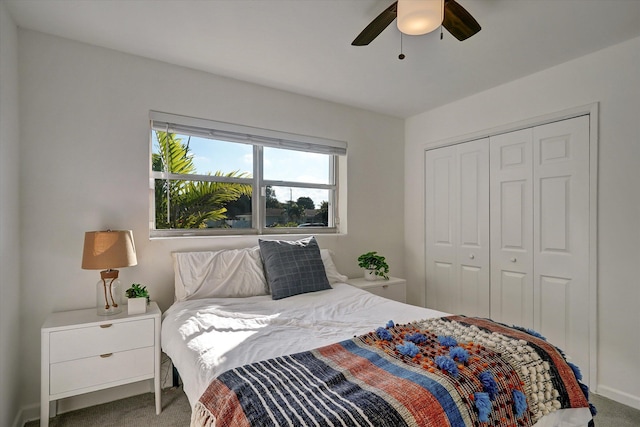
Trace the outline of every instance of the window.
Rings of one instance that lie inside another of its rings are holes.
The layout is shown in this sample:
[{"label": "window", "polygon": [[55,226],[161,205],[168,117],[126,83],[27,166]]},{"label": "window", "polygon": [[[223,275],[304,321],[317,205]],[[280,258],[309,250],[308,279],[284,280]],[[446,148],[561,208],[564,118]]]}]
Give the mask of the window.
[{"label": "window", "polygon": [[311,226],[313,233],[338,233],[337,205],[338,201],[338,155],[346,155],[346,143],[342,142],[156,112],[151,112],[151,156],[150,189],[151,198],[150,231],[151,237],[205,235],[268,234],[301,233],[309,234]]}]

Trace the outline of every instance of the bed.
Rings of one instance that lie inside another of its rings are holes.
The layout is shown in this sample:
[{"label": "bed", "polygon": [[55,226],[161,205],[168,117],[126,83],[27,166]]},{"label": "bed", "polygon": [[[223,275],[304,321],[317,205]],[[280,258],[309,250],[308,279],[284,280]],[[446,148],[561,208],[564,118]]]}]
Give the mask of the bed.
[{"label": "bed", "polygon": [[306,425],[439,426],[588,426],[595,408],[588,404],[588,389],[579,383],[580,369],[566,362],[563,353],[533,331],[499,324],[486,319],[469,318],[387,300],[347,284],[333,263],[330,252],[317,246],[314,238],[293,241],[269,241],[254,248],[208,252],[174,253],[176,301],[163,315],[161,345],[179,373],[192,410],[192,426]]}]

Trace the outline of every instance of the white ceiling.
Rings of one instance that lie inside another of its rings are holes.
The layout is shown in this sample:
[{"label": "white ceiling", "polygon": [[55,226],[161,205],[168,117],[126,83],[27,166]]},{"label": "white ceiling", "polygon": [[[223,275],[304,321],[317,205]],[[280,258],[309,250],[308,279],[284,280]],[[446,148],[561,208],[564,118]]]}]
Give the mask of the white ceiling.
[{"label": "white ceiling", "polygon": [[3,0],[18,26],[242,80],[400,117],[407,117],[640,35],[640,0],[457,0],[481,23],[482,31],[461,43],[445,31],[443,40],[439,40],[439,31],[422,36],[403,36],[403,49],[407,58],[400,62],[400,34],[393,22],[370,46],[356,47],[349,45],[355,36],[394,0]]}]

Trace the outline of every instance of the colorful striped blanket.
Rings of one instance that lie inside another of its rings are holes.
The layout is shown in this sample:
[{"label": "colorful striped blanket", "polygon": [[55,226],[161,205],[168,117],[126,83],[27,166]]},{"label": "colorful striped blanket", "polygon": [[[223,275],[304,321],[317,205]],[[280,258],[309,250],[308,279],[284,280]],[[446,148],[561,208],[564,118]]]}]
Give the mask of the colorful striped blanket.
[{"label": "colorful striped blanket", "polygon": [[566,361],[561,351],[534,332],[500,324],[485,319],[450,316],[400,325],[388,324],[368,334],[313,350],[254,363],[227,371],[214,380],[194,407],[191,425],[226,427],[257,426],[439,426],[531,426],[543,416],[560,408],[589,407],[587,388],[578,382],[581,377],[578,369]]}]

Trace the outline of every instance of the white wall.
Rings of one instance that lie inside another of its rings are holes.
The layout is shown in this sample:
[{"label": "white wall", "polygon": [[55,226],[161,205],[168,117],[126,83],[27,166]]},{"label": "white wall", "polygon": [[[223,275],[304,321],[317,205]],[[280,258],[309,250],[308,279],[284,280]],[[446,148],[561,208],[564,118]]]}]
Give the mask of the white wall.
[{"label": "white wall", "polygon": [[3,2],[0,2],[0,350],[0,425],[9,426],[13,424],[20,404],[19,393],[21,383],[20,372],[20,330],[14,326],[20,322],[20,286],[19,255],[20,251],[19,230],[19,175],[18,171],[19,149],[18,96],[18,31]]},{"label": "white wall", "polygon": [[388,257],[392,274],[403,276],[403,224],[400,212],[403,205],[403,154],[404,124],[402,120],[216,76],[29,31],[19,30],[21,163],[22,256],[25,261],[21,278],[23,320],[21,353],[24,357],[21,377],[26,386],[20,400],[25,406],[39,401],[39,329],[46,316],[54,311],[90,307],[95,305],[94,287],[99,272],[82,270],[80,266],[84,231],[109,228],[132,228],[137,248],[138,266],[120,270],[120,277],[125,286],[135,281],[145,284],[162,309],[166,309],[173,300],[173,277],[170,254],[172,250],[209,249],[257,245],[257,237],[233,237],[148,240],[149,109],[339,140],[348,141],[348,235],[319,237],[320,246],[335,250],[337,267],[347,275],[360,275],[355,258],[364,251],[377,250]]},{"label": "white wall", "polygon": [[640,166],[640,37],[626,42],[410,118],[406,121],[405,170],[405,270],[409,283],[408,298],[415,303],[423,303],[425,298],[423,153],[426,146],[445,140],[597,102],[600,107],[598,168],[599,173],[598,236],[598,360],[597,393],[640,409],[640,333],[637,328],[640,323],[640,281],[638,271],[640,260]]}]

